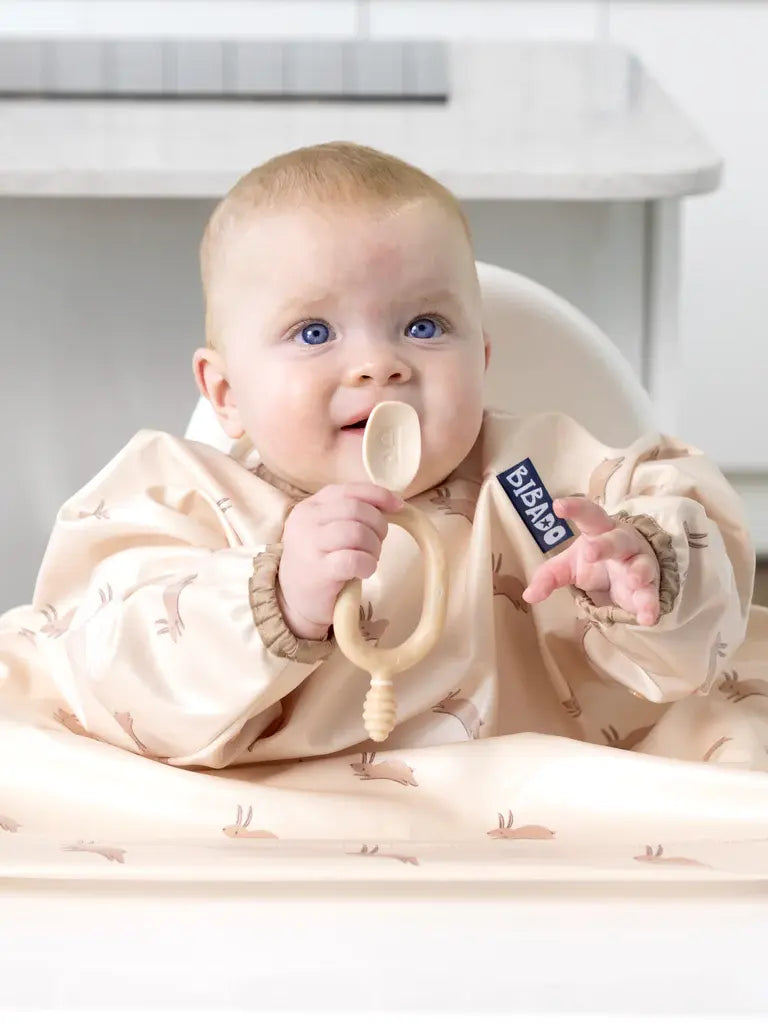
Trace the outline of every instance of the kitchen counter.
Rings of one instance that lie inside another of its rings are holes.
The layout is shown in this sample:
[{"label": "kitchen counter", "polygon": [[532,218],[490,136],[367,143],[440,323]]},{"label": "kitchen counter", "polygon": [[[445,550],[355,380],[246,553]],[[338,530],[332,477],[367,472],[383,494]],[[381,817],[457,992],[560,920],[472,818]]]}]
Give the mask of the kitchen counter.
[{"label": "kitchen counter", "polygon": [[82,196],[207,197],[221,195],[244,170],[285,149],[341,137],[381,148],[421,166],[466,200],[647,200],[677,197],[716,189],[720,178],[721,160],[631,53],[615,45],[565,42],[449,43],[450,102],[338,102],[327,101],[8,99],[0,101],[0,195]]}]

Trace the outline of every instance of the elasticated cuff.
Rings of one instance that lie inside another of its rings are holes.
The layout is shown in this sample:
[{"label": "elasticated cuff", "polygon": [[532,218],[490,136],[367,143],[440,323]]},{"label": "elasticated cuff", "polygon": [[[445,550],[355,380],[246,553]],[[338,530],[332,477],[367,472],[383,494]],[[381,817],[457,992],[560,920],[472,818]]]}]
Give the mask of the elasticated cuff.
[{"label": "elasticated cuff", "polygon": [[[680,592],[681,580],[678,564],[671,536],[650,516],[644,514],[634,515],[621,511],[612,517],[615,521],[633,526],[650,544],[657,558],[660,569],[659,595],[660,607],[660,617],[671,611]],[[584,591],[574,587],[577,593],[577,601],[587,612],[593,621],[609,624],[618,623],[637,625],[637,615],[612,605],[604,606],[596,606]]]},{"label": "elasticated cuff", "polygon": [[334,640],[307,640],[295,636],[286,623],[279,606],[276,590],[277,573],[283,548],[281,544],[272,544],[253,559],[253,574],[249,581],[249,597],[254,623],[267,650],[276,656],[306,664],[313,664],[327,659],[335,648]]}]

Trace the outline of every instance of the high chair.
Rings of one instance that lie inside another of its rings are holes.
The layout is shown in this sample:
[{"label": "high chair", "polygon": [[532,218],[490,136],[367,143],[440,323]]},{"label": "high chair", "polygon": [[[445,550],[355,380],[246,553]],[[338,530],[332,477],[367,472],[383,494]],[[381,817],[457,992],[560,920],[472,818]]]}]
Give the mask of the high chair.
[{"label": "high chair", "polygon": [[[590,872],[588,850],[583,854],[586,870],[566,878],[546,866],[547,850],[520,855],[521,874],[515,881],[494,881],[479,870],[428,881],[405,862],[398,874],[372,882],[301,874],[288,863],[281,879],[226,880],[174,874],[172,861],[156,878],[107,881],[97,872],[76,882],[52,879],[5,882],[1,960],[6,966],[0,1005],[76,1009],[250,1010],[269,1021],[285,1009],[311,1021],[374,1020],[491,1020],[522,1012],[539,1020],[593,1019],[599,1011],[614,1019],[666,1019],[665,1014],[688,1012],[692,1021],[725,1010],[730,1020],[768,1007],[764,952],[768,942],[768,892],[764,883],[735,878],[676,879],[673,870],[649,882]],[[608,444],[623,445],[654,426],[653,406],[626,362],[597,326],[557,295],[527,278],[495,266],[479,264],[486,328],[494,346],[487,388],[488,404],[521,413],[555,408],[568,412]],[[227,451],[230,445],[206,403],[200,401],[185,435]],[[545,866],[526,878],[526,869],[537,860]]]}]

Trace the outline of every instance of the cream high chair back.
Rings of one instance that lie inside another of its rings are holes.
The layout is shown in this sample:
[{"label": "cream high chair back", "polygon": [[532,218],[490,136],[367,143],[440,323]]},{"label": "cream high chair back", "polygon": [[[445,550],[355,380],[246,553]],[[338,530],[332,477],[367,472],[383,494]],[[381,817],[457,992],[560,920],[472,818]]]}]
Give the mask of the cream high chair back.
[{"label": "cream high chair back", "polygon": [[[623,356],[595,324],[564,299],[529,278],[497,266],[477,262],[482,291],[484,322],[493,346],[490,371],[486,383],[487,406],[519,413],[558,410],[570,415],[605,443],[622,447],[654,426],[652,402]],[[209,444],[226,453],[232,444],[219,425],[207,400],[199,399],[184,436]]]}]

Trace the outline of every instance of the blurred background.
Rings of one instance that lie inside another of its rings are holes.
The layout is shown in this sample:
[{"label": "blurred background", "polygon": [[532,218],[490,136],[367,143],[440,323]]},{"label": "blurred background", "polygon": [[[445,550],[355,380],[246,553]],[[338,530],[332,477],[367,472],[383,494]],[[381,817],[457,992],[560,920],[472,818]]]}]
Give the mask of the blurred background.
[{"label": "blurred background", "polygon": [[528,274],[573,302],[609,334],[657,401],[660,425],[713,455],[743,496],[760,555],[768,558],[768,424],[767,367],[768,167],[768,0],[723,0],[18,0],[0,0],[0,427],[5,460],[0,492],[0,608],[28,601],[56,509],[143,426],[183,433],[196,399],[190,368],[192,351],[204,340],[196,254],[200,235],[215,201],[246,169],[285,149],[339,137],[369,143],[418,164],[454,189],[468,211],[479,258]]}]

